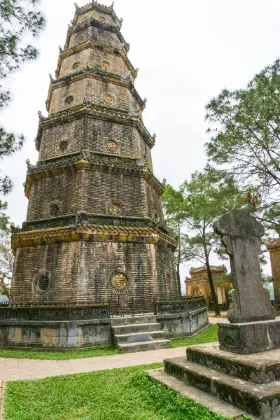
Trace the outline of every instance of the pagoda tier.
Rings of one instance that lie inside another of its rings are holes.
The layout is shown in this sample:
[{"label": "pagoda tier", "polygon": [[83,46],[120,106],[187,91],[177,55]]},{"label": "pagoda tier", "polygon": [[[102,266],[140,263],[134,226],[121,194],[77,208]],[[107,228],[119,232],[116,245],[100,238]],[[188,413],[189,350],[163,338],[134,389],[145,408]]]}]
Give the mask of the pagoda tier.
[{"label": "pagoda tier", "polygon": [[141,98],[134,85],[137,71],[126,56],[129,48],[120,31],[121,23],[112,8],[93,2],[81,8],[77,6],[74,19],[68,30],[65,48],[60,51],[55,80],[52,76],[46,105],[49,117],[40,116],[36,147],[39,152],[39,159],[36,166],[28,165],[25,193],[29,200],[27,219],[21,231],[13,235],[12,242],[15,254],[15,262],[11,293],[11,302],[17,304],[27,301],[34,304],[57,303],[85,303],[116,302],[122,297],[129,307],[129,298],[151,301],[156,298],[172,297],[176,299],[179,295],[174,266],[173,253],[177,245],[165,232],[161,198],[163,186],[153,174],[151,150],[155,142],[155,135],[151,136],[143,124],[142,114],[146,101]]}]

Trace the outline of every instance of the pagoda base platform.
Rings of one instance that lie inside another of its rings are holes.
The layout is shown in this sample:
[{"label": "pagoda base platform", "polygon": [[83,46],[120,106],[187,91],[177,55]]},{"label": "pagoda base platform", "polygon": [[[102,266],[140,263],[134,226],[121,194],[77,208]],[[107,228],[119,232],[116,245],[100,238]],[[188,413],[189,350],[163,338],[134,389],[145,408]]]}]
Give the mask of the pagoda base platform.
[{"label": "pagoda base platform", "polygon": [[[110,315],[110,308],[108,304],[76,306],[37,306],[7,307],[0,308],[0,348],[23,348],[49,350],[66,350],[114,344],[114,329],[117,322],[124,329],[129,329],[128,334],[137,332],[137,338],[141,336],[141,340],[145,341],[146,333],[140,326],[153,320],[155,331],[160,333],[160,337],[167,342],[171,338],[192,336],[208,326],[208,317],[204,299],[196,299],[191,302],[177,301],[157,303],[157,314],[127,314],[120,317]],[[140,351],[143,346],[138,346]],[[133,349],[130,351],[139,351]]]},{"label": "pagoda base platform", "polygon": [[[205,345],[192,346],[187,349],[187,357],[170,359],[164,360],[164,378],[156,378],[163,382],[167,375],[180,381],[182,386],[186,385],[210,395],[213,402],[213,397],[217,397],[217,406],[220,401],[235,407],[258,418],[266,420],[271,419],[280,419],[280,350],[274,350],[248,355],[243,355],[235,354],[225,351],[219,349],[219,343],[213,343]],[[177,385],[173,387],[178,393]]]}]

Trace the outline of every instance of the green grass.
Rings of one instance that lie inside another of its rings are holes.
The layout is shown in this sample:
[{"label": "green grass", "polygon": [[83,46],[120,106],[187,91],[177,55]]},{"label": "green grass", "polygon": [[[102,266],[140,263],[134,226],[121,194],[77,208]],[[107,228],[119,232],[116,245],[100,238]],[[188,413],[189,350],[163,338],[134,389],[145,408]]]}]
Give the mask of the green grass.
[{"label": "green grass", "polygon": [[[94,348],[76,351],[66,351],[56,352],[36,350],[6,350],[0,349],[0,358],[34,359],[49,360],[65,360],[85,358],[119,354],[122,352],[119,348],[112,346],[104,346],[102,347]],[[177,347],[218,341],[218,327],[214,324],[210,324],[208,328],[199,334],[193,337],[175,339],[171,341],[170,347],[173,348]]]},{"label": "green grass", "polygon": [[213,342],[217,342],[218,340],[218,326],[215,324],[210,324],[207,329],[206,329],[197,335],[192,337],[186,338],[180,338],[172,340],[170,347],[174,348],[176,347],[193,345]]},{"label": "green grass", "polygon": [[159,367],[159,364],[154,364],[127,368],[99,371],[91,373],[57,377],[31,381],[8,382],[6,390],[5,411],[5,420],[97,420],[226,420],[223,416],[214,414],[204,407],[187,398],[180,395],[154,380],[148,377],[144,370]]},{"label": "green grass", "polygon": [[0,349],[0,358],[7,358],[30,359],[53,360],[64,360],[85,358],[96,357],[101,356],[112,355],[121,353],[120,349],[116,347],[112,346],[103,346],[101,347],[93,348],[76,351],[62,351],[58,352],[35,350],[6,350]]}]

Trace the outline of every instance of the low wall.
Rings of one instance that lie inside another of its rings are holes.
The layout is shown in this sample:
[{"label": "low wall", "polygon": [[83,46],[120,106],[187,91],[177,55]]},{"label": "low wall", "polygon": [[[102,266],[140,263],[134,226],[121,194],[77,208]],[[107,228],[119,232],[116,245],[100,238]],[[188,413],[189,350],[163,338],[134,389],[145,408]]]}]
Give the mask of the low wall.
[{"label": "low wall", "polygon": [[11,348],[20,347],[50,349],[77,348],[94,346],[107,345],[111,343],[110,322],[109,305],[90,305],[82,307],[58,307],[0,308],[0,346],[3,348]]},{"label": "low wall", "polygon": [[178,301],[162,302],[157,303],[157,321],[161,324],[161,329],[165,331],[165,336],[168,338],[183,337],[195,335],[197,333],[208,325],[208,315],[205,298],[198,298],[196,299]]}]

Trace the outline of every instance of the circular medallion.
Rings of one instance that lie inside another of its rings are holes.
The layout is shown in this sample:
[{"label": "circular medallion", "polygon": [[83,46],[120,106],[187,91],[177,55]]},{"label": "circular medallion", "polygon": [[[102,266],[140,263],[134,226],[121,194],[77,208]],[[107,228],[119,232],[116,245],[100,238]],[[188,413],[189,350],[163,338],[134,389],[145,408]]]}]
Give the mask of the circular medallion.
[{"label": "circular medallion", "polygon": [[116,141],[114,140],[109,140],[106,144],[106,148],[110,151],[116,151],[116,150],[118,147],[118,145]]},{"label": "circular medallion", "polygon": [[59,210],[60,212],[59,206],[56,204],[52,204],[50,207],[50,215],[53,217],[55,217],[59,215]]},{"label": "circular medallion", "polygon": [[117,290],[121,290],[125,288],[126,287],[128,282],[127,280],[127,276],[123,273],[116,273],[112,278],[112,284]]},{"label": "circular medallion", "polygon": [[61,141],[59,145],[60,150],[64,152],[67,148],[68,146],[68,142],[66,141]]},{"label": "circular medallion", "polygon": [[72,103],[74,99],[73,96],[69,96],[65,99],[65,103],[67,104],[71,104]]},{"label": "circular medallion", "polygon": [[122,210],[121,206],[117,203],[112,203],[109,208],[109,212],[112,214],[117,215],[121,214]]},{"label": "circular medallion", "polygon": [[102,62],[102,66],[104,69],[108,69],[110,67],[110,63],[108,61],[104,61]]},{"label": "circular medallion", "polygon": [[43,292],[47,290],[49,288],[50,284],[50,280],[48,275],[44,274],[39,277],[37,284],[38,289]]},{"label": "circular medallion", "polygon": [[80,63],[81,62],[76,62],[72,65],[72,69],[77,69],[79,67]]},{"label": "circular medallion", "polygon": [[108,104],[112,104],[114,103],[114,99],[113,96],[109,95],[105,95],[104,97],[104,101]]}]

